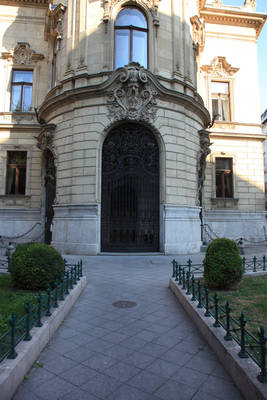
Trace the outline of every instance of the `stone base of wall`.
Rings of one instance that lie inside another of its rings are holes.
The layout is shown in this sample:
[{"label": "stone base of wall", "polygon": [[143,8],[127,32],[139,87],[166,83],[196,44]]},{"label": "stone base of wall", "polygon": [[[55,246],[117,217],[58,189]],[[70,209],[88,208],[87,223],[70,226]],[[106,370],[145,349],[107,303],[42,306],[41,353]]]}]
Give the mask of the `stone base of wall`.
[{"label": "stone base of wall", "polygon": [[81,205],[79,204],[75,205],[69,204],[71,205],[54,205],[54,213],[52,239],[51,245],[61,253],[65,254],[92,255],[96,255],[100,250],[100,220],[99,205],[95,204]]},{"label": "stone base of wall", "polygon": [[5,254],[6,248],[9,242],[13,243],[18,243],[34,241],[43,241],[43,229],[41,223],[41,209],[34,209],[4,208],[0,208],[0,254]]},{"label": "stone base of wall", "polygon": [[163,250],[165,254],[187,254],[198,253],[202,244],[201,239],[201,232],[199,215],[200,211],[200,207],[189,207],[169,205],[164,205],[163,210]]},{"label": "stone base of wall", "polygon": [[267,237],[267,225],[266,212],[243,212],[232,210],[214,210],[205,212],[205,223],[208,224],[207,231],[211,233],[212,237],[218,236],[219,237],[225,237],[236,240],[240,238],[245,239],[244,244],[246,245],[264,241]]}]

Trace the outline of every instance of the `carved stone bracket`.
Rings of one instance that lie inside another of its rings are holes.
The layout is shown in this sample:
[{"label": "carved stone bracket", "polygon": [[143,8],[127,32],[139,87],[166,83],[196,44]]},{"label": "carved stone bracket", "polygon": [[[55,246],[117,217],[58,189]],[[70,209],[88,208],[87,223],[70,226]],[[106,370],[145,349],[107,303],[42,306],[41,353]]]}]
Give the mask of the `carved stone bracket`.
[{"label": "carved stone bracket", "polygon": [[47,12],[45,26],[45,31],[44,36],[45,40],[54,39],[57,41],[58,45],[58,50],[60,49],[60,45],[63,35],[63,16],[65,12],[66,8],[63,4],[59,3],[56,7],[53,7],[50,3],[49,9]]},{"label": "carved stone bracket", "polygon": [[124,120],[147,121],[147,122],[155,120],[157,111],[156,104],[156,100],[157,92],[149,81],[149,77],[145,69],[141,67],[138,63],[133,62],[122,68],[119,72],[118,78],[114,81],[113,87],[108,94],[108,102],[109,118],[113,121]]},{"label": "carved stone bracket", "polygon": [[210,147],[211,144],[208,131],[203,129],[199,131],[200,151],[199,149],[197,163],[198,185],[198,201],[200,206],[202,206],[202,195],[205,178],[206,163],[206,159],[208,155],[211,151],[209,147]]},{"label": "carved stone bracket", "polygon": [[44,151],[48,149],[51,151],[54,156],[55,166],[57,166],[57,155],[54,144],[54,133],[56,126],[55,124],[44,124],[46,125],[41,125],[41,131],[38,137],[36,137],[37,141],[37,146],[40,150]]},{"label": "carved stone bracket", "polygon": [[30,65],[44,59],[44,55],[42,54],[37,53],[33,50],[31,49],[29,44],[25,42],[18,42],[18,43],[13,52],[8,52],[2,53],[2,58],[6,59],[10,61],[13,61],[13,64],[24,65]]},{"label": "carved stone bracket", "polygon": [[204,50],[205,42],[205,24],[203,19],[201,19],[196,15],[190,18],[190,19],[192,26],[192,37],[195,47],[196,47],[197,55]]},{"label": "carved stone bracket", "polygon": [[[159,3],[162,0],[136,0],[132,3],[136,3],[146,8],[149,8],[151,12],[153,18],[153,22],[154,26],[158,27],[159,25],[158,7]],[[115,6],[122,1],[120,0],[103,0],[103,5],[104,11],[103,18],[103,22],[107,24],[111,19],[112,11]]]},{"label": "carved stone bracket", "polygon": [[219,77],[227,77],[231,76],[239,70],[239,68],[235,68],[233,67],[227,62],[225,57],[217,56],[212,60],[210,65],[204,65],[200,67],[201,71],[206,72],[211,75]]}]

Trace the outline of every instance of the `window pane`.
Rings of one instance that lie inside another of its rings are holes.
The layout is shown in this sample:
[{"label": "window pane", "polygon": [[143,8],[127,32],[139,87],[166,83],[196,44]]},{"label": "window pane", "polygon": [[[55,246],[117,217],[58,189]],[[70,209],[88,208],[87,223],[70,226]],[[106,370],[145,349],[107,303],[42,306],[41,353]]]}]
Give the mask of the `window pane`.
[{"label": "window pane", "polygon": [[29,112],[31,107],[32,93],[32,86],[30,86],[24,85],[23,90],[23,98],[22,111],[27,112],[28,110]]},{"label": "window pane", "polygon": [[143,28],[147,28],[147,24],[146,19],[142,12],[134,8],[124,8],[118,15],[116,21],[116,26],[129,26],[131,25],[137,27]]},{"label": "window pane", "polygon": [[[219,108],[218,99],[212,99],[212,112],[213,118],[215,115],[219,115]],[[221,117],[217,117],[218,120]]]},{"label": "window pane", "polygon": [[224,121],[228,121],[230,120],[229,107],[229,99],[223,98],[221,100],[222,111],[221,109],[221,119]]},{"label": "window pane", "polygon": [[21,82],[32,83],[33,81],[33,71],[27,71],[17,70],[13,70],[13,82]]},{"label": "window pane", "polygon": [[223,197],[222,192],[222,174],[220,172],[216,172],[216,197]]},{"label": "window pane", "polygon": [[130,34],[129,30],[116,30],[115,33],[115,69],[119,67],[121,67],[128,64],[130,60]]},{"label": "window pane", "polygon": [[218,82],[212,81],[211,84],[211,93],[217,93],[228,94],[229,90],[228,89],[228,82]]},{"label": "window pane", "polygon": [[226,173],[224,174],[225,184],[225,196],[223,197],[227,197],[229,198],[233,197],[232,188],[232,172],[228,172],[230,173]]},{"label": "window pane", "polygon": [[7,167],[6,194],[25,194],[26,184],[26,166],[27,152],[21,151],[7,151]]},{"label": "window pane", "polygon": [[12,87],[12,98],[11,107],[11,111],[20,111],[21,93],[21,87],[20,85],[16,86],[18,85]]},{"label": "window pane", "polygon": [[133,30],[133,50],[132,59],[131,61],[139,62],[143,67],[147,68],[147,32],[137,31]]}]

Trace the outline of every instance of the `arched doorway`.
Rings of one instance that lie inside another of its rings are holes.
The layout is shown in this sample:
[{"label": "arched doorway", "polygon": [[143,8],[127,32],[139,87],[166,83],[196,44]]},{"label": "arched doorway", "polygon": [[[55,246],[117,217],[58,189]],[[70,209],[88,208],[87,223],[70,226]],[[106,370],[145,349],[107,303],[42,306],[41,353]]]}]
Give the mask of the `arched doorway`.
[{"label": "arched doorway", "polygon": [[45,243],[50,244],[52,239],[52,235],[51,226],[53,220],[54,214],[53,206],[56,195],[56,170],[54,160],[54,156],[52,152],[48,149],[44,150],[45,170],[45,175],[44,179],[45,191]]},{"label": "arched doorway", "polygon": [[159,148],[155,138],[148,128],[134,123],[126,123],[115,128],[109,133],[103,145],[102,160],[102,194],[101,202],[102,206],[101,219],[101,251],[122,252],[149,252],[159,251]]}]

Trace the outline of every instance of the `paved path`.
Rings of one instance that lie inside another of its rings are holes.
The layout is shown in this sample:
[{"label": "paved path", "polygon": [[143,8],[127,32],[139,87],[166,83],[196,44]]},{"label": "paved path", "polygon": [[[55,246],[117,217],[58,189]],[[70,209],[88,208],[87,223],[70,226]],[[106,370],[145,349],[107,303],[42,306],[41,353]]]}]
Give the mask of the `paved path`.
[{"label": "paved path", "polygon": [[[84,258],[84,271],[88,279],[88,285],[69,315],[57,332],[54,338],[40,356],[39,362],[30,372],[14,397],[14,400],[54,400],[58,399],[71,400],[161,400],[241,400],[242,397],[230,378],[189,319],[168,287],[168,281],[171,271],[170,256],[98,256]],[[121,300],[136,302],[137,306],[130,308],[117,308],[111,304]]]}]

